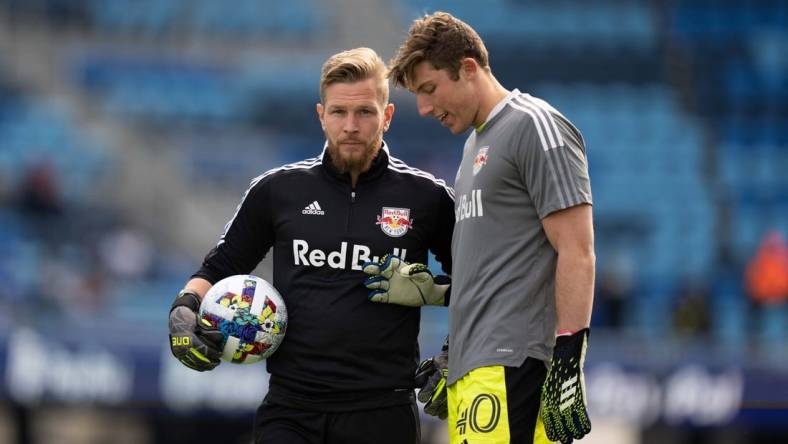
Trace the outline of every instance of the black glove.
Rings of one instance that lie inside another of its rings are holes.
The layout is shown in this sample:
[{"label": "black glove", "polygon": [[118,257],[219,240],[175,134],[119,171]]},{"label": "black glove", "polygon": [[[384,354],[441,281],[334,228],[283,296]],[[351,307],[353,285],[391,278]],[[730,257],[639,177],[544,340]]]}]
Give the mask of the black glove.
[{"label": "black glove", "polygon": [[224,336],[219,330],[206,328],[203,324],[198,323],[198,312],[200,304],[200,297],[192,291],[185,290],[180,293],[173,303],[169,316],[170,344],[172,353],[182,364],[196,371],[213,370],[220,362],[224,340]]},{"label": "black glove", "polygon": [[418,400],[425,403],[424,412],[432,416],[436,416],[441,419],[446,419],[448,415],[447,396],[448,354],[449,340],[448,336],[441,349],[441,353],[434,357],[421,362],[416,373],[416,385],[421,388],[418,393]]},{"label": "black glove", "polygon": [[569,336],[561,336],[557,338],[549,371],[542,388],[540,412],[547,436],[552,441],[560,441],[564,444],[570,444],[575,439],[580,439],[590,432],[591,425],[587,409],[583,371],[589,329],[585,328]]}]

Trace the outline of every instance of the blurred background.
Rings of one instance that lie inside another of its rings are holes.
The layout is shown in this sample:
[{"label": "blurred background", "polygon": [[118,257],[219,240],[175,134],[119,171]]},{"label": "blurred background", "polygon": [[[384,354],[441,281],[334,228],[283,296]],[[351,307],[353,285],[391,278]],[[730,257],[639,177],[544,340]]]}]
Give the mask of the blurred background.
[{"label": "blurred background", "polygon": [[[250,442],[252,414],[267,389],[267,375],[262,366],[222,366],[207,375],[189,371],[169,355],[166,316],[173,297],[217,240],[252,177],[278,165],[317,155],[324,140],[315,114],[320,66],[330,54],[355,46],[370,46],[388,61],[414,18],[437,9],[450,11],[476,28],[487,44],[494,73],[507,89],[517,88],[548,100],[579,127],[586,138],[594,199],[598,275],[586,383],[594,431],[583,443],[788,443],[788,74],[788,2],[775,0],[587,0],[438,0],[290,0],[286,2],[251,0],[0,0],[0,427],[0,443],[113,443]],[[463,140],[416,114],[415,100],[404,91],[392,93],[397,112],[387,139],[394,155],[453,183]],[[423,356],[435,354],[446,331],[446,310],[424,309],[421,339]],[[424,443],[446,443],[446,423],[423,418]],[[271,276],[265,263],[257,273]]]}]

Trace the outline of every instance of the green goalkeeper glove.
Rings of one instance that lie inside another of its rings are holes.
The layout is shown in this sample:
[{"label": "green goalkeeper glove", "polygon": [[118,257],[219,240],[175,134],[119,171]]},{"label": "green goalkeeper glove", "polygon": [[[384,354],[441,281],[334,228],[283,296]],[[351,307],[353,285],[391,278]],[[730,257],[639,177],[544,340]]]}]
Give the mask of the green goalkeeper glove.
[{"label": "green goalkeeper glove", "polygon": [[556,340],[551,365],[542,388],[540,413],[547,436],[552,441],[560,441],[564,444],[570,444],[575,439],[580,439],[590,432],[591,425],[587,409],[583,369],[589,332],[589,328],[585,328],[569,336],[559,336]]},{"label": "green goalkeeper glove", "polygon": [[194,292],[185,290],[180,293],[173,303],[169,316],[170,344],[172,353],[182,364],[196,371],[201,371],[211,370],[219,365],[222,354],[221,347],[225,337],[219,330],[207,328],[198,324],[198,318],[197,314],[200,304],[200,298]]},{"label": "green goalkeeper glove", "polygon": [[422,361],[416,373],[416,385],[420,387],[418,395],[418,400],[425,403],[424,412],[432,416],[435,416],[441,419],[446,419],[448,415],[447,396],[448,354],[449,340],[447,336],[440,354],[432,358]]},{"label": "green goalkeeper glove", "polygon": [[393,255],[386,255],[378,262],[366,262],[363,266],[363,271],[370,276],[363,284],[369,289],[374,290],[369,293],[368,299],[374,302],[389,303],[414,307],[429,305],[444,306],[450,291],[450,279],[445,276],[434,277],[426,265],[417,263],[410,264]]}]

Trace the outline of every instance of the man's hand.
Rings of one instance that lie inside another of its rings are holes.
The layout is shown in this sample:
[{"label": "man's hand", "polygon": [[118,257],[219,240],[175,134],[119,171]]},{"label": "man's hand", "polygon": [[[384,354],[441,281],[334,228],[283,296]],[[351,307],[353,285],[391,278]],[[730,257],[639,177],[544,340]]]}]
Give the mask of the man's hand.
[{"label": "man's hand", "polygon": [[174,302],[169,315],[170,343],[172,353],[182,364],[196,371],[201,371],[211,370],[219,364],[222,353],[221,348],[224,338],[220,330],[210,329],[198,324],[197,312],[200,304],[200,299],[195,293],[188,291],[182,291]]},{"label": "man's hand", "polygon": [[583,370],[589,330],[586,328],[571,335],[559,336],[556,341],[551,365],[542,389],[540,414],[544,425],[547,436],[551,441],[560,441],[564,444],[570,444],[575,439],[580,439],[590,432],[591,425],[587,410]]},{"label": "man's hand", "polygon": [[378,262],[366,262],[363,266],[363,271],[370,276],[363,284],[372,291],[369,294],[368,299],[374,302],[390,303],[407,306],[416,307],[427,305],[434,305],[441,306],[445,305],[446,296],[450,286],[450,280],[444,276],[434,278],[427,266],[419,263],[410,264],[393,255],[386,255]]},{"label": "man's hand", "polygon": [[448,374],[448,337],[447,337],[440,354],[432,358],[422,361],[416,373],[416,385],[420,387],[418,395],[418,400],[425,403],[424,412],[430,415],[435,416],[441,419],[446,419],[448,415],[446,378]]}]

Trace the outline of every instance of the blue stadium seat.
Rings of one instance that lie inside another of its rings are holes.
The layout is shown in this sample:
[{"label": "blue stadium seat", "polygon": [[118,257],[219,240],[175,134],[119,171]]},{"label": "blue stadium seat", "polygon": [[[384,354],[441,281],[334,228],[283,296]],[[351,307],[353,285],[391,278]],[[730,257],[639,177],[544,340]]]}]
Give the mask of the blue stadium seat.
[{"label": "blue stadium seat", "polygon": [[746,346],[747,332],[747,323],[748,311],[747,302],[744,295],[739,293],[732,296],[734,297],[722,296],[718,292],[717,295],[711,302],[712,315],[714,320],[712,326],[714,336],[718,338],[727,346],[737,348]]},{"label": "blue stadium seat", "polygon": [[464,0],[460,1],[434,0],[425,2],[421,0],[403,0],[399,9],[406,23],[421,15],[438,10],[447,11],[466,21],[477,30],[484,39],[489,41],[526,40],[529,44],[540,46],[556,45],[577,49],[592,45],[605,47],[636,46],[644,49],[653,47],[656,42],[656,24],[650,9],[643,2],[629,1],[595,0],[591,8],[577,8],[576,3],[566,0],[541,0],[524,3],[498,0],[485,2],[484,7],[480,8],[477,2]]},{"label": "blue stadium seat", "polygon": [[785,338],[788,337],[788,305],[784,304],[779,304],[760,307],[757,309],[756,334],[771,348],[780,353],[784,351],[785,347]]},{"label": "blue stadium seat", "polygon": [[72,122],[68,110],[57,103],[44,102],[26,98],[21,100],[12,108],[4,111],[4,117],[0,124],[0,173],[9,178],[13,184],[18,182],[29,167],[42,161],[50,162],[56,169],[60,187],[66,199],[76,201],[89,190],[91,181],[96,180],[104,169],[109,166],[109,159],[101,148],[95,146],[78,132]]},{"label": "blue stadium seat", "polygon": [[223,3],[209,0],[110,0],[102,1],[94,0],[89,3],[89,15],[99,31],[110,34],[130,34],[146,37],[156,37],[189,33],[206,37],[238,39],[307,38],[332,25],[329,21],[317,18],[322,11],[319,3],[312,0],[292,0],[284,4],[246,0],[234,1],[231,7]]}]

